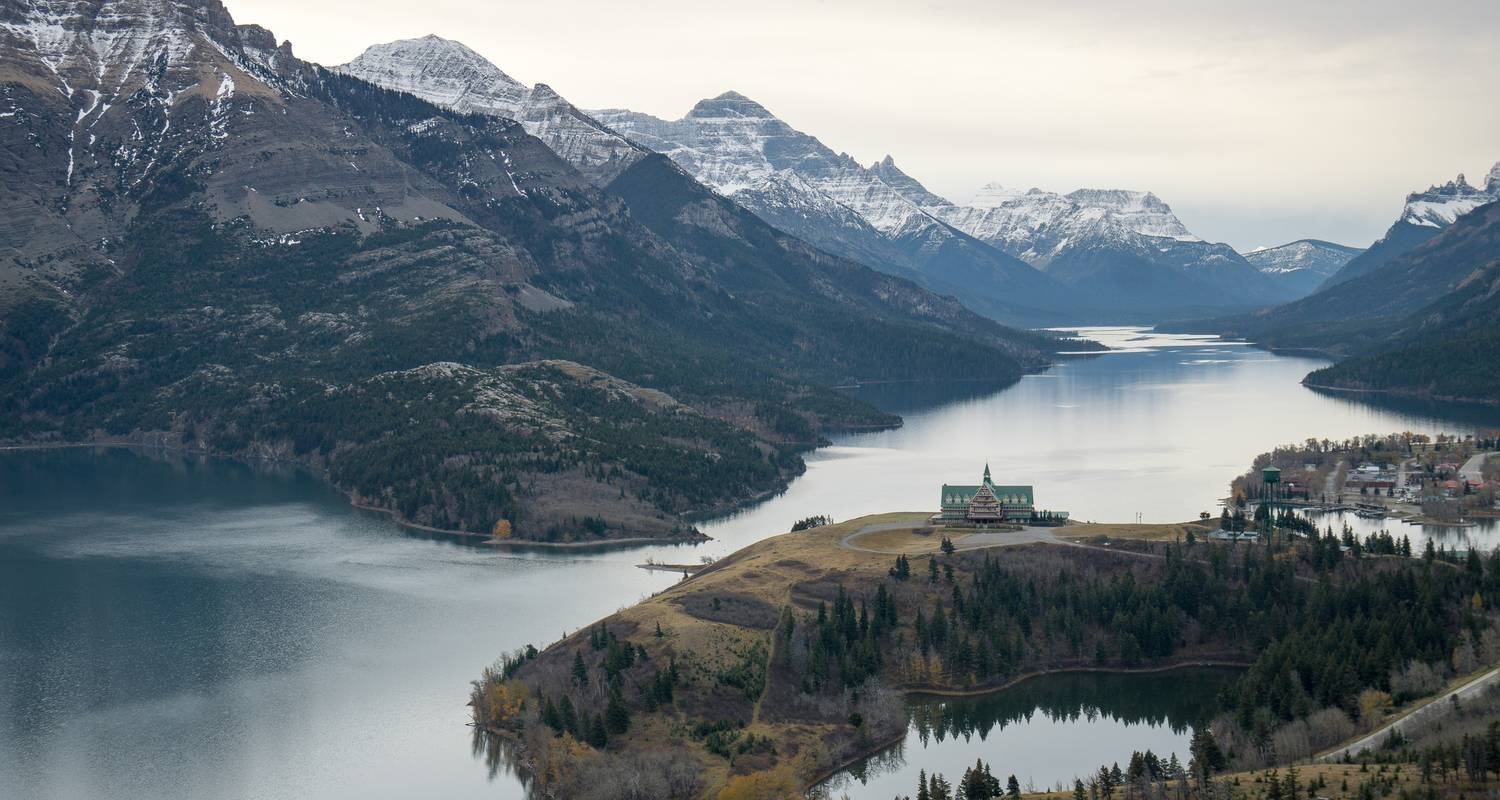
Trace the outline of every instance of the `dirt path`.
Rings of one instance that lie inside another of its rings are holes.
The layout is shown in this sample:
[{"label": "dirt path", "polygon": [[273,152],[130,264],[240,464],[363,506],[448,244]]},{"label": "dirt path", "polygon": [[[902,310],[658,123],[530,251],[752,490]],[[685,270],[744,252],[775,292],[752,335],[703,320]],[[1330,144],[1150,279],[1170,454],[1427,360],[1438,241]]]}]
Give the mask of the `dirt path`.
[{"label": "dirt path", "polygon": [[1393,730],[1405,732],[1413,725],[1450,713],[1452,708],[1452,698],[1464,699],[1472,697],[1500,681],[1500,666],[1463,685],[1448,691],[1417,707],[1406,714],[1351,743],[1322,755],[1316,760],[1323,761],[1339,761],[1346,755],[1356,755],[1363,750],[1374,750],[1379,748]]}]

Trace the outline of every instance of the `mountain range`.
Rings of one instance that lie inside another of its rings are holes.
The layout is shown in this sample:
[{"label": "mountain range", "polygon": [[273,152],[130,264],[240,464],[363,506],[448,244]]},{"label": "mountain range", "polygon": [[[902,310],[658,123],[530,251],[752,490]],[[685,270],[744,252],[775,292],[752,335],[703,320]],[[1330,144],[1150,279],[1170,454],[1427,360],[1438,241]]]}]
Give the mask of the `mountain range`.
[{"label": "mountain range", "polygon": [[781,120],[762,105],[734,91],[700,101],[680,119],[671,121],[624,109],[581,111],[542,83],[529,88],[460,42],[428,36],[375,45],[336,70],[390,89],[409,93],[454,111],[514,118],[601,187],[648,151],[664,154],[700,183],[780,229],[826,251],[917,282],[998,320],[1031,324],[1183,315],[1192,310],[1251,308],[1293,299],[1316,288],[1310,275],[1327,278],[1327,263],[1340,254],[1334,245],[1314,265],[1261,267],[1226,245],[1206,242],[1191,233],[1164,202],[1150,192],[1085,188],[1065,195],[1036,189],[1023,192],[989,184],[967,205],[958,205],[930,191],[887,157],[868,167]]},{"label": "mountain range", "polygon": [[[1259,271],[1227,245],[1206,243],[1189,233],[1166,204],[1148,192],[1083,189],[1064,196],[1039,190],[1012,192],[991,183],[967,206],[959,206],[928,190],[887,157],[868,168],[790,126],[744,95],[731,92],[698,103],[680,120],[668,121],[624,109],[593,111],[594,118],[641,145],[666,154],[703,183],[779,226],[821,247],[888,271],[895,264],[915,272],[937,291],[954,291],[977,309],[1004,318],[1006,309],[989,304],[995,301],[1017,302],[1015,291],[1024,285],[1024,301],[1033,307],[1096,320],[1113,316],[1176,314],[1190,308],[1249,307],[1293,298],[1295,293]],[[987,251],[1011,258],[1004,284],[988,285],[976,271],[977,255]],[[1042,284],[1014,266],[1023,263],[1051,281]]]},{"label": "mountain range", "polygon": [[0,5],[0,171],[0,438],[13,443],[121,442],[295,460],[319,470],[355,501],[427,527],[547,540],[693,536],[684,515],[722,511],[780,488],[803,467],[797,453],[837,427],[891,426],[900,421],[829,388],[849,381],[931,379],[960,373],[977,380],[1010,381],[1078,343],[1009,329],[907,281],[813,248],[700,185],[667,158],[608,135],[541,86],[522,91],[492,81],[486,94],[451,94],[452,109],[303,61],[262,27],[236,24],[217,0],[110,0],[79,4],[28,0]]}]

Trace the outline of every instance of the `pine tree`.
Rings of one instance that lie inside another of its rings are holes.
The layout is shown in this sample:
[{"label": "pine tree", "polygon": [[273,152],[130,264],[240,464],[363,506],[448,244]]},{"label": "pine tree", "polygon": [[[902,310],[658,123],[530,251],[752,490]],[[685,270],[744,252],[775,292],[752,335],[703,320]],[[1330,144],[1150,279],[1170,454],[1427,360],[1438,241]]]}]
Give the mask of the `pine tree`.
[{"label": "pine tree", "polygon": [[608,735],[604,719],[601,714],[593,715],[589,724],[587,743],[596,748],[602,748],[606,746],[608,742]]},{"label": "pine tree", "polygon": [[556,706],[550,696],[545,699],[542,715],[542,719],[545,724],[553,730],[555,735],[560,735],[564,731],[562,718]]},{"label": "pine tree", "polygon": [[606,710],[606,721],[609,733],[618,735],[626,732],[630,725],[630,714],[617,687],[611,690]]},{"label": "pine tree", "polygon": [[934,773],[930,778],[930,800],[954,800],[951,786],[945,778],[940,774]]},{"label": "pine tree", "polygon": [[580,730],[577,717],[573,703],[570,697],[565,694],[561,701],[559,711],[559,717],[563,730],[571,734],[576,738],[580,736]]},{"label": "pine tree", "polygon": [[575,651],[575,656],[572,668],[572,677],[575,684],[580,686],[588,684],[588,673],[580,652]]},{"label": "pine tree", "polygon": [[924,768],[919,771],[919,784],[916,796],[916,800],[931,800],[931,794],[928,779]]}]

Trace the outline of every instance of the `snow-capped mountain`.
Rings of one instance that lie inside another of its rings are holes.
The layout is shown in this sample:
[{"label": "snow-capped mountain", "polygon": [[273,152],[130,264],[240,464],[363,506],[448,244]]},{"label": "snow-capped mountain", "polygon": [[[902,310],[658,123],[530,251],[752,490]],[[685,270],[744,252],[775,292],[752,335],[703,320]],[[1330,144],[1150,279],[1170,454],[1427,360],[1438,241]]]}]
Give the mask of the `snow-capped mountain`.
[{"label": "snow-capped mountain", "polygon": [[1066,195],[1034,188],[1022,191],[991,183],[984,186],[967,205],[956,205],[941,198],[925,200],[925,211],[1071,284],[1106,286],[1117,301],[1141,307],[1252,305],[1291,299],[1287,291],[1264,277],[1227,245],[1205,242],[1190,232],[1166,203],[1151,192],[1114,189],[1079,189]]},{"label": "snow-capped mountain", "polygon": [[1500,199],[1500,162],[1490,170],[1483,187],[1471,186],[1464,175],[1460,174],[1453,180],[1441,185],[1435,185],[1423,192],[1409,194],[1398,222],[1419,226],[1442,228],[1452,224],[1457,218],[1479,206]]},{"label": "snow-capped mountain", "polygon": [[598,185],[606,184],[643,156],[647,151],[595,121],[541,82],[529,88],[460,42],[432,35],[374,45],[336,70],[388,89],[405,92],[451,110],[513,119]]},{"label": "snow-capped mountain", "polygon": [[1272,279],[1293,287],[1301,295],[1309,294],[1352,259],[1364,251],[1360,248],[1356,248],[1316,239],[1303,239],[1278,246],[1258,248],[1243,254],[1246,260]]},{"label": "snow-capped mountain", "polygon": [[1078,305],[1080,297],[1023,262],[982,243],[932,215],[891,184],[881,165],[867,169],[847,154],[835,152],[814,137],[793,128],[758,103],[738,93],[730,92],[698,102],[683,118],[671,121],[621,108],[590,112],[599,122],[643,146],[666,155],[702,183],[790,233],[828,251],[895,274],[917,274],[929,287],[959,296],[974,307],[1001,318],[1016,319],[1018,314]]},{"label": "snow-capped mountain", "polygon": [[1483,205],[1500,200],[1500,161],[1489,170],[1483,185],[1479,187],[1471,185],[1463,174],[1448,182],[1431,186],[1426,190],[1409,194],[1398,218],[1381,238],[1360,255],[1351,260],[1325,281],[1324,288],[1371,272],[1393,259],[1415,248],[1452,224],[1458,218]]}]

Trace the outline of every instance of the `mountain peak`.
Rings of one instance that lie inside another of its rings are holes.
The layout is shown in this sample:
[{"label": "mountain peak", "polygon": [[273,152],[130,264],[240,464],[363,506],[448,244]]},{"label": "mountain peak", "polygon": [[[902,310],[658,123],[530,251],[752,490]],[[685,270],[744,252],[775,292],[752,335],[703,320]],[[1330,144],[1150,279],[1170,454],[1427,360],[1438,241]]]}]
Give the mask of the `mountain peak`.
[{"label": "mountain peak", "polygon": [[952,206],[951,202],[929,191],[921,183],[904,172],[896,165],[892,156],[888,154],[870,168],[870,172],[908,200],[923,208]]},{"label": "mountain peak", "polygon": [[1427,190],[1409,194],[1398,222],[1424,227],[1443,228],[1454,222],[1457,218],[1479,206],[1500,199],[1500,164],[1496,164],[1487,175],[1482,188],[1471,185],[1463,173],[1447,183],[1431,186]]},{"label": "mountain peak", "polygon": [[528,91],[525,85],[511,77],[481,55],[462,43],[433,34],[418,38],[398,40],[372,45],[353,60],[334,69],[383,87],[412,94],[439,105],[466,113],[487,113],[514,118]]},{"label": "mountain peak", "polygon": [[1084,207],[1102,209],[1132,230],[1146,236],[1171,238],[1181,241],[1198,241],[1198,237],[1194,236],[1173,213],[1170,206],[1150,191],[1115,189],[1079,189],[1065,196]]},{"label": "mountain peak", "polygon": [[686,118],[700,120],[704,119],[734,117],[758,119],[772,119],[776,118],[765,107],[732,89],[712,98],[699,101],[689,112]]}]

